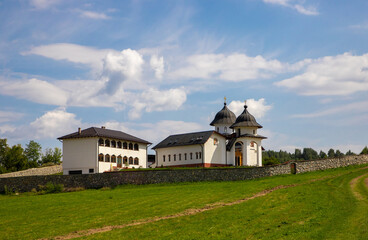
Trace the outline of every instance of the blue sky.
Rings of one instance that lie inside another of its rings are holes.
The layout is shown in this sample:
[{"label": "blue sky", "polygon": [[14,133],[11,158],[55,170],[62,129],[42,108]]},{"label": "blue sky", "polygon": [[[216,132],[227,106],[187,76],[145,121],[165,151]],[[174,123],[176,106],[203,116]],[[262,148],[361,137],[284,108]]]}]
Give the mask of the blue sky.
[{"label": "blue sky", "polygon": [[62,147],[57,137],[76,131],[78,127],[104,126],[129,133],[155,143],[172,134],[213,129],[209,125],[215,114],[222,108],[224,95],[230,108],[238,115],[243,110],[244,100],[248,101],[249,110],[264,127],[260,133],[269,138],[263,142],[266,149],[294,151],[294,148],[310,147],[325,150],[332,148],[359,152],[368,142],[368,1],[265,0],[215,1],[127,1],[9,0],[0,2],[0,138],[7,138],[10,144],[25,144],[32,140],[38,141],[45,147]]}]

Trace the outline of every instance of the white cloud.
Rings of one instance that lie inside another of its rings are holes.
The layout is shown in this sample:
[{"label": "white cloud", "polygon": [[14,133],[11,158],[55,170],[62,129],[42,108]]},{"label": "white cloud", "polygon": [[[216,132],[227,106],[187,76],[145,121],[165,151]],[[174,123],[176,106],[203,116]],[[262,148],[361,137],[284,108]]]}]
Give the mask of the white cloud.
[{"label": "white cloud", "polygon": [[21,118],[24,114],[16,112],[2,111],[0,111],[0,123],[6,122],[15,121]]},{"label": "white cloud", "polygon": [[155,71],[155,74],[156,78],[161,79],[162,79],[164,72],[164,60],[162,56],[160,58],[155,55],[152,55],[150,60],[150,64],[151,68]]},{"label": "white cloud", "polygon": [[59,0],[30,0],[30,4],[37,9],[42,10],[47,9],[59,3],[61,1]]},{"label": "white cloud", "polygon": [[316,112],[312,113],[302,114],[293,115],[292,117],[297,118],[313,118],[331,115],[342,113],[346,114],[347,113],[351,113],[356,112],[360,113],[368,111],[367,107],[368,105],[368,101],[363,101],[361,102],[356,102],[343,105],[338,105],[340,106],[330,108],[326,110]]},{"label": "white cloud", "polygon": [[28,80],[15,81],[0,81],[0,93],[4,95],[12,96],[34,102],[42,104],[46,104],[64,106],[66,105],[68,96],[67,93],[54,85],[48,82],[33,78]]},{"label": "white cloud", "polygon": [[81,125],[81,121],[77,119],[75,114],[66,112],[65,108],[59,108],[52,111],[47,112],[39,118],[38,118],[30,124],[30,130],[34,133],[34,137],[39,139],[40,138],[54,138],[59,137],[68,133],[77,131],[77,128]]},{"label": "white cloud", "polygon": [[302,14],[307,15],[319,15],[319,14],[318,10],[314,7],[313,6],[309,6],[307,7],[302,5],[306,1],[302,0],[263,0],[264,3],[268,3],[272,4],[279,5],[293,9]]},{"label": "white cloud", "polygon": [[80,45],[67,43],[59,43],[55,44],[45,45],[33,47],[28,51],[20,53],[24,55],[29,55],[33,54],[38,55],[56,60],[64,60],[75,63],[86,64],[92,67],[96,72],[100,72],[103,67],[103,60],[109,52],[113,53],[118,51],[107,49],[97,49]]},{"label": "white cloud", "polygon": [[142,72],[142,66],[144,62],[142,55],[137,52],[137,51],[129,49],[125,49],[119,53],[113,53],[111,52],[107,54],[104,60],[102,78],[106,81],[106,85],[105,89],[107,93],[114,94],[120,88],[121,84],[125,81],[129,81],[129,84],[125,86],[128,88],[135,88],[139,85],[140,79]]},{"label": "white cloud", "polygon": [[90,11],[85,11],[81,10],[80,12],[80,16],[87,18],[96,19],[101,19],[103,20],[110,19],[110,17],[103,13],[101,13]]},{"label": "white cloud", "polygon": [[277,60],[268,60],[261,56],[251,57],[244,54],[234,53],[229,55],[219,54],[208,54],[194,55],[187,58],[186,62],[186,66],[180,68],[172,72],[170,76],[177,78],[191,78],[214,79],[218,79],[228,81],[239,81],[263,78],[269,78],[275,75],[275,73],[279,73],[287,70],[289,66],[280,62]]},{"label": "white cloud", "polygon": [[[179,88],[166,90],[160,90],[151,88],[141,93],[139,96],[136,96],[136,100],[133,102],[131,111],[129,113],[129,117],[132,119],[136,119],[140,117],[143,110],[147,112],[175,110],[179,109],[186,100],[186,94],[184,90]],[[133,99],[135,98],[130,98]]]},{"label": "white cloud", "polygon": [[[272,107],[271,105],[267,105],[265,100],[264,98],[260,98],[259,100],[252,99],[248,99],[247,98],[246,103],[248,107],[247,109],[249,113],[250,113],[257,119],[262,119],[265,115]],[[242,101],[232,101],[228,106],[230,110],[234,112],[236,116],[240,115],[244,110],[244,102]]]},{"label": "white cloud", "polygon": [[368,91],[368,53],[360,56],[355,56],[350,53],[343,53],[345,54],[334,56],[328,56],[314,60],[309,64],[307,66],[304,72],[294,77],[277,82],[276,85],[288,88],[297,92],[303,95],[347,95],[362,91]]}]

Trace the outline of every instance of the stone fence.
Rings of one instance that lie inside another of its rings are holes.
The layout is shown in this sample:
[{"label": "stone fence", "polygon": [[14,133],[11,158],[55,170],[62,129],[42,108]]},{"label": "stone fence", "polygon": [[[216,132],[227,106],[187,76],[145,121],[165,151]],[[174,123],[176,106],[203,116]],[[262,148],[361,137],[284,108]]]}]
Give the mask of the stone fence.
[{"label": "stone fence", "polygon": [[246,180],[270,176],[292,173],[292,168],[298,173],[341,167],[351,165],[364,164],[368,164],[368,155],[361,155],[359,156],[350,156],[343,158],[320,160],[312,161],[294,162],[282,165],[248,168],[230,168],[208,169],[203,168],[197,169],[158,170],[127,171],[95,174],[75,175],[61,175],[33,176],[6,178],[0,178],[0,192],[4,192],[4,186],[13,191],[24,192],[39,188],[39,186],[44,186],[49,182],[56,184],[62,184],[67,188],[75,188],[96,189],[104,187],[112,187],[124,184],[147,184],[164,183],[187,182],[210,181],[227,181]]},{"label": "stone fence", "polygon": [[27,176],[47,175],[50,175],[62,172],[62,165],[60,164],[61,165],[56,165],[52,166],[37,168],[33,168],[21,171],[14,172],[2,174],[0,174],[0,178],[20,177]]}]

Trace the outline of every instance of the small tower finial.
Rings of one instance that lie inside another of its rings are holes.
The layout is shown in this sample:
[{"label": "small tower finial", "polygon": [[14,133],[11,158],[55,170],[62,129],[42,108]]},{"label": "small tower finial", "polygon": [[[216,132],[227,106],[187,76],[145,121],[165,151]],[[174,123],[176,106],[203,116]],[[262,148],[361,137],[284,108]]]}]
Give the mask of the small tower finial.
[{"label": "small tower finial", "polygon": [[244,100],[244,106],[245,110],[247,107],[246,103],[247,101],[248,100]]},{"label": "small tower finial", "polygon": [[227,99],[225,95],[224,100],[224,105],[226,105],[226,101]]}]

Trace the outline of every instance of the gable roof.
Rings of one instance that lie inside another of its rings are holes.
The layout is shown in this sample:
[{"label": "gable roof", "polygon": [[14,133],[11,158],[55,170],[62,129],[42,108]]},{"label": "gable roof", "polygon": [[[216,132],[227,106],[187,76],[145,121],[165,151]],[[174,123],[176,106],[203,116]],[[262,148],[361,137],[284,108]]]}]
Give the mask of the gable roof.
[{"label": "gable roof", "polygon": [[232,111],[228,109],[225,101],[224,106],[217,114],[216,113],[214,120],[209,124],[212,126],[214,126],[216,124],[233,124],[236,120],[236,116]]},{"label": "gable roof", "polygon": [[171,135],[169,136],[165,139],[152,148],[152,149],[165,148],[179,146],[195,145],[200,144],[204,144],[210,137],[213,133],[215,133],[221,136],[223,136],[222,135],[212,130],[210,131],[196,132],[183,134]]},{"label": "gable roof", "polygon": [[111,138],[116,139],[130,141],[148,144],[152,144],[151,143],[147,141],[128,134],[120,131],[113,130],[102,128],[92,127],[82,130],[81,130],[80,134],[78,131],[58,138],[58,140],[71,139],[78,138],[99,137]]}]

